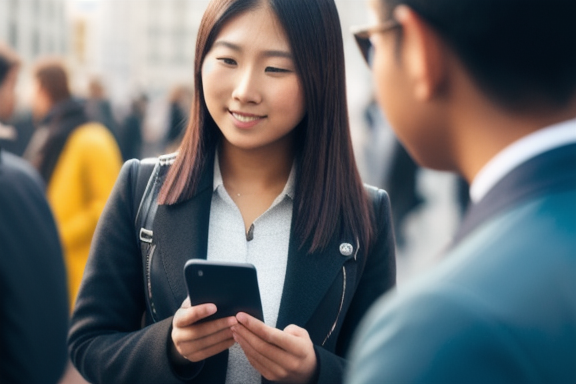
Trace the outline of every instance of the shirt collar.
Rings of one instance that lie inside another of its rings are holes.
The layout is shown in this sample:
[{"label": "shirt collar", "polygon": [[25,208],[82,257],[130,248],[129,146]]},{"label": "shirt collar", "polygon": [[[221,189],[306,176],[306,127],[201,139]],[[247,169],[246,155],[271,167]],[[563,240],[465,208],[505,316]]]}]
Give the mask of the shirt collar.
[{"label": "shirt collar", "polygon": [[[295,187],[296,169],[295,162],[294,162],[291,169],[288,179],[285,186],[283,190],[277,198],[283,198],[286,196],[293,200],[294,198]],[[216,149],[214,164],[213,190],[213,191],[217,191],[219,187],[224,188],[222,176],[219,164],[219,159],[218,152]]]},{"label": "shirt collar", "polygon": [[526,161],[540,154],[559,147],[576,142],[576,119],[573,119],[549,126],[532,133],[514,142],[502,150],[495,156],[478,172],[471,185],[470,190],[470,197],[473,203],[477,203],[502,179],[514,169]]}]

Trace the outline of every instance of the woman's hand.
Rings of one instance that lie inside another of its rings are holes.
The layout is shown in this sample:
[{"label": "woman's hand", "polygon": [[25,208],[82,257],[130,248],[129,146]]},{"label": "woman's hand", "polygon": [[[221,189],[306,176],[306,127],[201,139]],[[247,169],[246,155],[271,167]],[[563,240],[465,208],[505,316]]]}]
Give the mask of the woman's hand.
[{"label": "woman's hand", "polygon": [[239,343],[252,366],[258,370],[265,378],[272,381],[296,383],[307,383],[313,377],[317,363],[312,341],[306,330],[295,325],[289,325],[282,331],[268,326],[257,319],[245,313],[238,313],[236,317],[238,324],[232,326],[233,338]]},{"label": "woman's hand", "polygon": [[195,324],[200,320],[216,313],[217,309],[214,304],[204,304],[191,307],[189,297],[183,303],[174,316],[172,323],[173,327],[171,335],[175,350],[183,357],[187,360],[194,362],[200,361],[217,354],[231,347],[235,342],[230,327],[237,324],[236,317],[229,317],[198,324]]}]

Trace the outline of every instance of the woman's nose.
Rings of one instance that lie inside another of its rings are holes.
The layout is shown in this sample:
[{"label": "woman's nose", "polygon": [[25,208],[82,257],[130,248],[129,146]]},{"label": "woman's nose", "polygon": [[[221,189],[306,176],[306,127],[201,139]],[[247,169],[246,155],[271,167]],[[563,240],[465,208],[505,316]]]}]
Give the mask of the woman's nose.
[{"label": "woman's nose", "polygon": [[242,71],[238,74],[237,82],[235,85],[233,92],[232,97],[242,103],[250,103],[257,104],[262,101],[262,95],[260,91],[260,86],[258,76],[253,73],[252,71],[247,68],[246,70]]}]

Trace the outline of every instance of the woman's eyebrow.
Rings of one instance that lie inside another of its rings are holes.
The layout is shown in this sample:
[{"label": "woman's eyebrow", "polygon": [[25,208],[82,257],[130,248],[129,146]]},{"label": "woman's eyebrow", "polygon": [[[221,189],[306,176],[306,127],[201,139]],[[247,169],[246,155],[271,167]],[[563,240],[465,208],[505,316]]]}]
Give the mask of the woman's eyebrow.
[{"label": "woman's eyebrow", "polygon": [[[291,53],[287,51],[279,50],[266,50],[261,54],[265,57],[281,57],[290,59],[294,59]],[[213,45],[213,47],[222,46],[239,52],[243,50],[239,45],[223,40],[217,40]]]},{"label": "woman's eyebrow", "polygon": [[222,40],[217,40],[213,45],[213,47],[223,46],[236,51],[241,51],[241,47],[238,45]]}]

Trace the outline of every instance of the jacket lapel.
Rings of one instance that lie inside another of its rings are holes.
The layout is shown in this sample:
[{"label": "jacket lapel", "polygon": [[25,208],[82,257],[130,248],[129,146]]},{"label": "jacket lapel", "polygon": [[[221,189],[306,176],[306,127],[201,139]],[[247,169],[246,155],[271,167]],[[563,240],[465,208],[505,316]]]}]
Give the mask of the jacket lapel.
[{"label": "jacket lapel", "polygon": [[208,234],[213,178],[213,161],[208,161],[201,179],[198,189],[193,197],[183,202],[173,205],[162,205],[158,207],[154,223],[154,235],[157,246],[154,257],[160,257],[164,267],[162,272],[166,274],[170,288],[178,307],[187,295],[186,287],[183,270],[186,261],[191,258],[199,258],[206,259],[207,255]]},{"label": "jacket lapel", "polygon": [[[213,159],[207,163],[197,193],[190,199],[178,204],[170,206],[163,205],[158,207],[154,223],[154,236],[157,246],[154,257],[160,257],[164,266],[162,273],[165,273],[177,309],[187,294],[183,271],[184,263],[191,258],[207,258],[208,235],[213,179]],[[304,326],[308,321],[341,271],[345,262],[354,257],[357,252],[356,243],[339,235],[334,235],[327,247],[322,251],[307,255],[306,249],[298,250],[300,243],[295,237],[292,225],[288,254],[286,274],[277,323],[276,327],[281,329],[290,324]],[[339,250],[342,243],[354,244],[352,255],[344,256]]]},{"label": "jacket lapel", "polygon": [[[340,237],[335,235],[325,250],[308,255],[305,249],[298,250],[300,244],[295,237],[292,229],[290,241],[285,281],[282,296],[276,327],[282,329],[288,325],[293,324],[303,327],[308,321],[334,281],[340,273],[345,262],[354,256],[356,250],[349,256],[343,256],[339,251],[341,242]],[[351,244],[353,242],[345,241]]]}]

